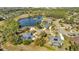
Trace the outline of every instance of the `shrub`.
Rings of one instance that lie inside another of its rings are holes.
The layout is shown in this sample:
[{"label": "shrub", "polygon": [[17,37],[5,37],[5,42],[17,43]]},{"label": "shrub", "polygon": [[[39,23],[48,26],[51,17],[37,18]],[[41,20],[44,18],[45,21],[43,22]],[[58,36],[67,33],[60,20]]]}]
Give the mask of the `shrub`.
[{"label": "shrub", "polygon": [[30,39],[27,40],[24,40],[23,43],[24,45],[28,45],[32,43],[34,41]]},{"label": "shrub", "polygon": [[47,41],[43,38],[37,38],[34,43],[36,44],[34,45],[43,46],[44,46],[44,45],[46,42]]}]

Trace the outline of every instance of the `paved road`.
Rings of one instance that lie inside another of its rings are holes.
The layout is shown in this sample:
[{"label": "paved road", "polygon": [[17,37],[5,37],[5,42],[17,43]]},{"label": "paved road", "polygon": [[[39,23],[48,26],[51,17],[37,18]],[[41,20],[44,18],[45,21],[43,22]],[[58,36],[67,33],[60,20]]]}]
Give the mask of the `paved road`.
[{"label": "paved road", "polygon": [[57,32],[59,32],[63,34],[64,35],[69,36],[68,33],[68,31],[64,30],[63,26],[62,28],[59,22],[61,19],[57,19],[57,20],[53,22],[56,26]]}]

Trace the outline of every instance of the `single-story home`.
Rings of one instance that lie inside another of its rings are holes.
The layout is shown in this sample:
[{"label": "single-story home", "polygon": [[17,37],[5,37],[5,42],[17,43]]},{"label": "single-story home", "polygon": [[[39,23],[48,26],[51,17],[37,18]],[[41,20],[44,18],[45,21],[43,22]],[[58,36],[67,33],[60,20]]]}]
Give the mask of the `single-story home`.
[{"label": "single-story home", "polygon": [[24,33],[23,35],[22,33],[21,39],[25,40],[32,39],[33,38],[33,34],[31,33]]},{"label": "single-story home", "polygon": [[52,45],[55,46],[61,46],[63,44],[62,40],[60,36],[51,36],[50,39]]}]

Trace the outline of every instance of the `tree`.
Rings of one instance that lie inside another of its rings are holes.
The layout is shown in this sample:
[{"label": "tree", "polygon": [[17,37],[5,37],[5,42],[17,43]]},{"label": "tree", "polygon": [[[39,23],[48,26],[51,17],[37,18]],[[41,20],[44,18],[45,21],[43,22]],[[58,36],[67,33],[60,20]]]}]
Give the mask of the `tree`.
[{"label": "tree", "polygon": [[70,42],[71,44],[71,46],[69,46],[69,51],[78,51],[79,49],[79,45],[74,42]]},{"label": "tree", "polygon": [[8,19],[10,20],[5,20],[5,23],[3,29],[3,34],[2,32],[3,38],[3,42],[8,42],[6,41],[15,42],[18,38],[19,37],[15,34],[16,32],[17,31],[18,31],[19,24],[14,20],[12,19]]},{"label": "tree", "polygon": [[34,41],[35,45],[41,46],[45,46],[43,45],[47,42],[46,41],[45,37],[47,37],[47,34],[44,32],[41,32],[39,37],[35,39],[37,40]]},{"label": "tree", "polygon": [[35,45],[42,46],[46,43],[46,40],[45,39],[41,37],[42,38],[38,38],[34,41]]}]

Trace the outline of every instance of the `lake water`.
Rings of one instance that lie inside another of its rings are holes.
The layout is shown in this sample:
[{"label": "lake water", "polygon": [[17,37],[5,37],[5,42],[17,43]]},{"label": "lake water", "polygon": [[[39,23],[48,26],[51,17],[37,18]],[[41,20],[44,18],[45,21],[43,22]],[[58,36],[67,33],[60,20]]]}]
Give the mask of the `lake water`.
[{"label": "lake water", "polygon": [[33,17],[27,18],[22,18],[18,20],[19,23],[21,27],[30,26],[34,26],[38,23],[41,23],[42,18],[44,17],[41,16],[36,16],[34,19]]}]

